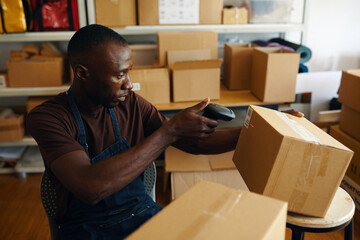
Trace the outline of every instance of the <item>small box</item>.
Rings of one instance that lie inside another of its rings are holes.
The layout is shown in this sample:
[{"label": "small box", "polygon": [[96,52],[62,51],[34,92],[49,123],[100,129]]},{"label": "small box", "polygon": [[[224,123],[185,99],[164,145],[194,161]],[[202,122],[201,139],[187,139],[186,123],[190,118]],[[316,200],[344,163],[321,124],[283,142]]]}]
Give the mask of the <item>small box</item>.
[{"label": "small box", "polygon": [[324,217],[339,186],[353,155],[352,151],[309,121],[305,117],[301,118],[266,108],[252,105],[248,109],[234,155],[233,160],[250,191],[288,202],[288,210],[296,213],[318,217]]},{"label": "small box", "polygon": [[207,96],[211,99],[220,99],[220,69],[222,61],[221,59],[216,59],[214,60],[192,61],[176,62],[172,65],[171,69],[172,81],[172,87],[173,101],[175,102],[204,100]]},{"label": "small box", "polygon": [[29,97],[26,102],[26,112],[28,113],[34,108],[44,102],[50,99],[52,97]]},{"label": "small box", "polygon": [[24,136],[24,116],[25,115],[21,114],[18,117],[14,118],[0,118],[0,142],[17,141],[22,140]]},{"label": "small box", "polygon": [[358,141],[347,134],[340,129],[339,125],[335,125],[330,127],[330,135],[349,148],[353,151],[354,151],[354,155],[348,168],[346,172],[346,175],[358,184],[360,184],[360,141]]},{"label": "small box", "polygon": [[225,24],[247,24],[248,22],[248,10],[245,8],[232,7],[230,8],[224,8],[223,11],[223,18],[222,23]]},{"label": "small box", "polygon": [[130,25],[137,25],[136,12],[136,0],[95,0],[95,7],[96,23],[99,24],[104,25],[111,28],[122,27]]},{"label": "small box", "polygon": [[165,152],[165,171],[171,174],[171,186],[172,200],[176,199],[186,191],[190,187],[200,180],[204,180],[221,184],[237,189],[249,191],[247,187],[232,161],[233,151],[221,154],[209,155],[195,155],[187,153],[173,147],[168,147]]},{"label": "small box", "polygon": [[293,5],[293,0],[249,0],[249,22],[252,23],[289,23],[292,9]]},{"label": "small box", "polygon": [[158,64],[161,66],[165,66],[167,62],[167,52],[173,50],[197,50],[210,49],[211,55],[211,59],[218,59],[217,36],[216,32],[202,31],[195,31],[193,32],[157,32],[158,60]]},{"label": "small box", "polygon": [[360,184],[355,182],[350,178],[346,175],[345,175],[343,180],[342,181],[341,186],[344,190],[348,192],[348,193],[353,199],[355,206],[355,213],[353,219],[354,219],[356,223],[360,224]]},{"label": "small box", "polygon": [[226,87],[230,90],[250,90],[250,86],[252,65],[252,61],[253,49],[251,48],[251,44],[247,43],[224,43],[224,77],[223,81]]},{"label": "small box", "polygon": [[63,85],[64,65],[63,58],[59,57],[46,57],[42,58],[39,55],[37,59],[22,60],[18,62],[8,61],[6,63],[8,71],[8,87],[40,87],[61,86]]},{"label": "small box", "polygon": [[130,78],[132,82],[133,86],[133,91],[141,96],[153,104],[157,104],[168,103],[170,102],[170,87],[169,70],[166,68],[133,68],[130,72]]},{"label": "small box", "polygon": [[[360,141],[360,111],[357,111],[353,109],[345,104],[342,104],[341,108],[340,117],[340,129],[342,130],[357,140]],[[359,90],[359,95],[360,93],[360,88]]]},{"label": "small box", "polygon": [[[199,0],[199,5],[190,7],[190,11],[197,7],[200,11],[196,13],[200,16],[198,16],[198,21],[191,24],[221,24],[222,16],[223,0]],[[139,25],[159,25],[159,0],[138,0],[138,19]],[[172,9],[176,8],[178,3],[176,1],[173,3],[170,1],[166,1],[167,8]],[[180,17],[177,24],[188,24],[186,17],[182,22]],[[188,1],[193,4],[197,1]],[[181,13],[186,16],[187,13]]]},{"label": "small box", "polygon": [[281,240],[285,240],[285,234],[287,210],[287,203],[249,192],[234,189],[215,183],[201,181],[192,187],[178,199],[166,207],[137,230],[133,234],[129,236],[128,240],[139,239],[159,239],[159,236],[166,236],[166,239],[206,239],[210,240],[229,239],[257,239],[268,240],[272,239]]},{"label": "small box", "polygon": [[360,112],[360,69],[356,70],[342,71],[342,76],[340,86],[338,93],[339,94],[338,101],[339,101],[349,107],[356,111]]},{"label": "small box", "polygon": [[251,81],[251,92],[263,102],[295,102],[295,94],[296,82],[300,59],[300,54],[296,52],[285,50],[280,48],[264,47],[256,47],[253,51]]}]

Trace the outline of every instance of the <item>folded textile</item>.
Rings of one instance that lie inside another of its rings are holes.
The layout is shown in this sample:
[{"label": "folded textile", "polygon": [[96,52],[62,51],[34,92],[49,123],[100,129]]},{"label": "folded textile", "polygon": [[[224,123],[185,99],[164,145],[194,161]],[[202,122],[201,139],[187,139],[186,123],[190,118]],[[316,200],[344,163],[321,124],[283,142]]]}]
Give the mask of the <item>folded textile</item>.
[{"label": "folded textile", "polygon": [[300,53],[300,63],[305,63],[309,61],[311,59],[312,53],[311,49],[305,46],[293,43],[280,38],[272,38],[274,39],[270,39],[270,42],[278,43],[282,45],[287,46],[293,49],[297,52]]}]

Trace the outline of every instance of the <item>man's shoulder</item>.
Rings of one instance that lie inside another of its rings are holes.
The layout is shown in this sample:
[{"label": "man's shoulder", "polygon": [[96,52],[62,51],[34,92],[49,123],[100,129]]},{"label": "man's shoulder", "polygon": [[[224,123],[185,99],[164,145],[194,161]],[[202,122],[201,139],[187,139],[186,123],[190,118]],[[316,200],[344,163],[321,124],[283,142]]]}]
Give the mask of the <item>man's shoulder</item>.
[{"label": "man's shoulder", "polygon": [[39,114],[49,114],[51,115],[56,114],[56,115],[68,112],[69,108],[69,105],[67,101],[66,94],[67,93],[61,93],[57,95],[50,98],[44,102],[32,109],[28,115]]}]

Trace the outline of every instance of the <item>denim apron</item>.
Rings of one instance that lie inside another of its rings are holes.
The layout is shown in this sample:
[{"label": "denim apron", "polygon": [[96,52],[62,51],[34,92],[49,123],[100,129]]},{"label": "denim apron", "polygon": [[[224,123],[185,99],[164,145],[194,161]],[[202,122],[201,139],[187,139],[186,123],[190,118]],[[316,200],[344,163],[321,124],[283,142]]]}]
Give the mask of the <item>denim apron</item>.
[{"label": "denim apron", "polygon": [[[123,239],[163,208],[159,206],[146,194],[142,179],[142,175],[140,175],[126,186],[119,191],[101,201],[95,205],[86,204],[81,202],[80,204],[72,208],[66,215],[62,224],[60,224],[60,239],[113,239]],[[129,143],[124,139],[121,136],[117,120],[113,108],[108,108],[111,116],[114,133],[115,133],[116,141],[101,153],[90,160],[92,164],[120,153],[129,149],[130,147]],[[71,87],[67,93],[68,100],[78,125],[80,134],[79,142],[84,148],[89,157],[88,146],[86,142],[85,129],[79,112],[71,93]]]}]

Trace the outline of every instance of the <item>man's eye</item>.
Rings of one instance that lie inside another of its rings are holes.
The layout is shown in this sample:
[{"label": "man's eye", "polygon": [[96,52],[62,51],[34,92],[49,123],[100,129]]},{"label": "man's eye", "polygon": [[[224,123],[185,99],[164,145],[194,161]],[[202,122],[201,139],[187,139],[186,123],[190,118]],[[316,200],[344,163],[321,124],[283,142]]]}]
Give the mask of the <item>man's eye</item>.
[{"label": "man's eye", "polygon": [[120,73],[118,76],[119,79],[124,79],[126,75],[125,73]]}]

